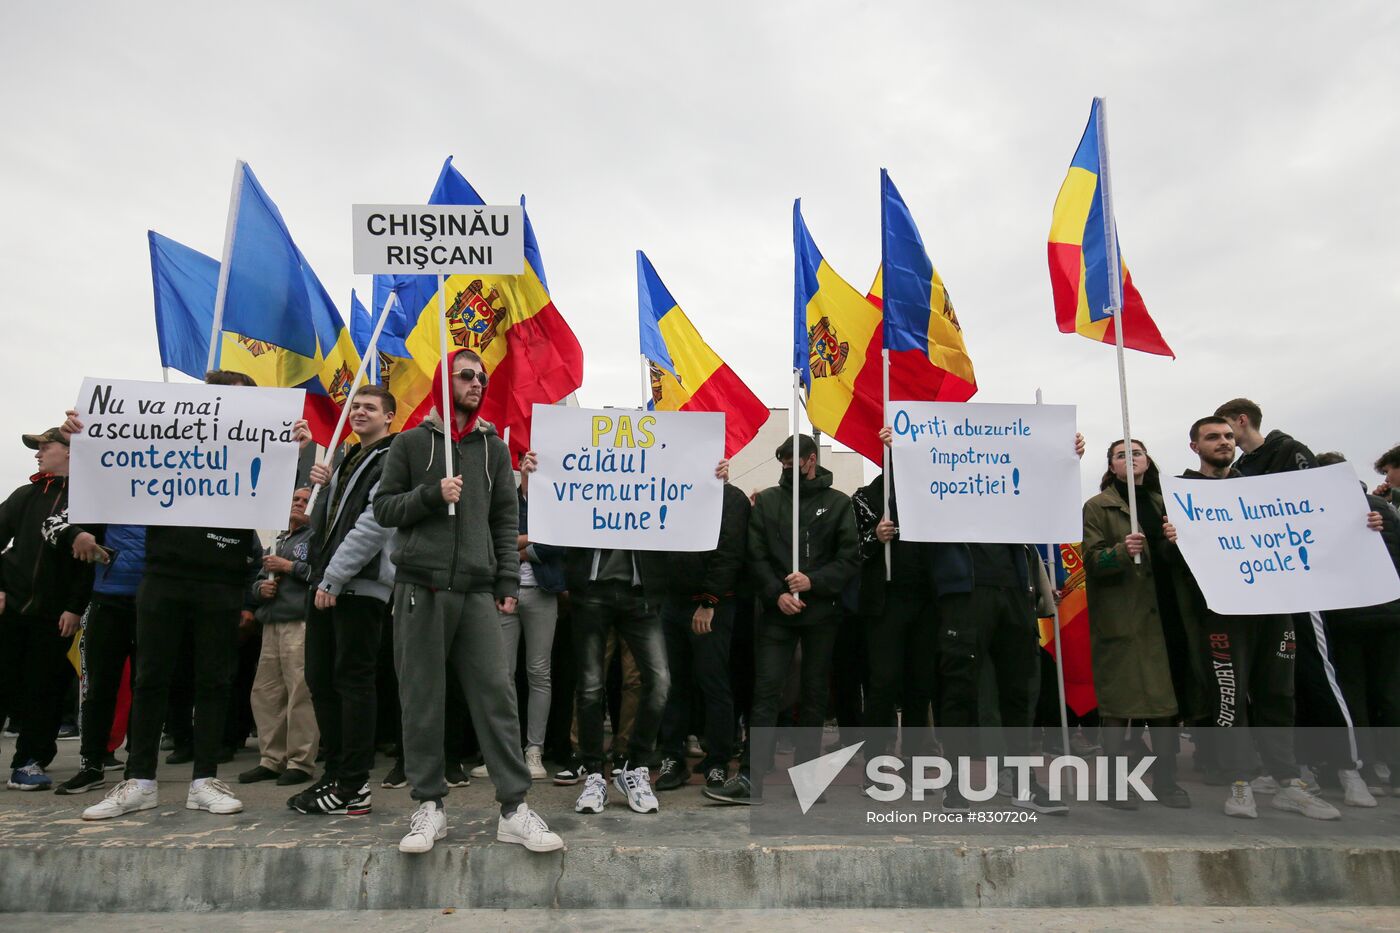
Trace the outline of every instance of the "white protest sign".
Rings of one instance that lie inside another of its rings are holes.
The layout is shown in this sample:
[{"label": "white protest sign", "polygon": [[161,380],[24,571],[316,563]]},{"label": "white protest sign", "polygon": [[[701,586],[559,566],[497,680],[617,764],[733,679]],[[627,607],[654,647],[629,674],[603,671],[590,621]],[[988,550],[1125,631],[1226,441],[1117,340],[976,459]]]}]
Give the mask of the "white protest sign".
[{"label": "white protest sign", "polygon": [[352,205],[353,229],[353,271],[358,274],[485,274],[518,275],[524,273],[523,215],[521,206],[415,205],[359,205]]},{"label": "white protest sign", "polygon": [[724,485],[713,474],[724,453],[724,414],[704,412],[645,412],[623,409],[595,410],[536,404],[533,411],[532,434],[539,467],[529,480],[530,539],[561,546],[641,550],[704,551],[717,547]]},{"label": "white protest sign", "polygon": [[1370,509],[1351,466],[1341,462],[1330,466],[1279,474],[1214,481],[1161,477],[1167,513],[1178,534],[1178,545],[1212,611],[1232,615],[1290,613],[1377,605],[1400,597],[1400,582],[1381,536],[1365,527]]},{"label": "white protest sign", "polygon": [[1075,452],[1075,406],[889,401],[886,421],[893,429],[892,462],[900,538],[912,541],[1003,543],[1050,543],[1079,541],[1082,536],[1082,514],[1079,489],[1079,464]]},{"label": "white protest sign", "polygon": [[74,524],[112,523],[227,528],[286,528],[300,449],[293,433],[302,414],[306,390],[183,384],[86,378],[75,407],[84,429],[71,442],[69,513]]}]

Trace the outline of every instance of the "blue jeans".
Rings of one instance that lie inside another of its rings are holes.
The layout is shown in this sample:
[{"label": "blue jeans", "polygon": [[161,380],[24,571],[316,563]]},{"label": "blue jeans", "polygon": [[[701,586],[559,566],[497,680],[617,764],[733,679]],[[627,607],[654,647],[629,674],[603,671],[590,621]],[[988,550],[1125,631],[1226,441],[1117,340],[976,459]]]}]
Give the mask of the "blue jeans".
[{"label": "blue jeans", "polygon": [[696,634],[692,628],[692,618],[698,604],[687,598],[669,597],[663,605],[662,620],[669,666],[672,678],[672,688],[662,716],[658,745],[662,756],[685,762],[685,743],[692,722],[692,701],[697,688],[703,702],[705,756],[700,766],[702,774],[715,767],[726,768],[733,754],[734,724],[733,702],[729,675],[730,649],[734,612],[733,599],[724,599],[715,607],[710,633]]},{"label": "blue jeans", "polygon": [[655,607],[649,604],[639,589],[623,585],[595,584],[572,595],[572,633],[577,669],[576,691],[580,760],[589,771],[602,770],[606,672],[604,662],[608,630],[613,627],[630,650],[641,676],[641,695],[626,757],[633,767],[650,764],[663,711],[670,688],[670,677],[661,623]]}]

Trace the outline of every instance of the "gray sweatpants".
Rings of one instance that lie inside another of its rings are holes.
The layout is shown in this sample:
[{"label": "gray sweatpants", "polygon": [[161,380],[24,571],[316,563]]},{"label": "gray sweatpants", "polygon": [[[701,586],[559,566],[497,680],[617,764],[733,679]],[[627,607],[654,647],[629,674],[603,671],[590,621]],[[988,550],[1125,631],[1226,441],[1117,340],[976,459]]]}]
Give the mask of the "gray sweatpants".
[{"label": "gray sweatpants", "polygon": [[490,776],[496,788],[496,801],[509,806],[523,801],[532,781],[522,753],[515,684],[508,676],[499,615],[492,594],[433,591],[424,586],[400,583],[395,586],[394,621],[394,656],[402,713],[402,739],[405,773],[415,800],[441,799],[449,792],[445,781],[444,720],[446,673],[449,666],[459,679]]}]

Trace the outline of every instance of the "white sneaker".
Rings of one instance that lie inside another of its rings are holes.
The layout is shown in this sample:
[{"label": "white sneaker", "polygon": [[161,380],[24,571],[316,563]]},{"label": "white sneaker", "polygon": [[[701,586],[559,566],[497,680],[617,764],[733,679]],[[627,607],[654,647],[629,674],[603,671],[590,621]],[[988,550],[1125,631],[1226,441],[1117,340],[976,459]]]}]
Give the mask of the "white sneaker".
[{"label": "white sneaker", "polygon": [[649,782],[649,770],[646,766],[624,770],[614,777],[614,785],[624,796],[630,808],[637,813],[658,813],[659,805]]},{"label": "white sneaker", "polygon": [[186,808],[190,810],[204,810],[214,814],[224,815],[240,813],[243,809],[243,804],[232,793],[228,786],[216,778],[193,780],[187,793]]},{"label": "white sneaker", "polygon": [[470,771],[470,777],[474,778],[483,779],[489,777],[489,771],[487,765],[483,763],[474,767]]},{"label": "white sneaker", "polygon": [[525,751],[525,761],[532,780],[544,780],[548,775],[542,763],[542,749],[537,746],[528,746]]},{"label": "white sneaker", "polygon": [[496,839],[502,842],[519,844],[533,852],[551,852],[563,848],[563,841],[556,833],[552,832],[541,817],[522,802],[510,817],[503,816],[499,818]]},{"label": "white sneaker", "polygon": [[399,851],[403,853],[416,854],[426,853],[432,849],[436,841],[444,838],[447,832],[447,821],[444,813],[434,801],[424,801],[410,817],[410,832],[399,842]]},{"label": "white sneaker", "polygon": [[1250,786],[1255,794],[1266,795],[1273,795],[1277,794],[1279,790],[1279,786],[1275,778],[1270,775],[1262,775],[1250,781]]},{"label": "white sneaker", "polygon": [[98,820],[111,818],[138,811],[152,809],[158,806],[158,795],[155,787],[144,791],[137,780],[125,780],[120,782],[107,793],[103,800],[85,809],[82,814],[83,820]]},{"label": "white sneaker", "polygon": [[1340,820],[1341,814],[1334,806],[1318,797],[1313,789],[1301,779],[1295,778],[1285,782],[1273,799],[1272,805],[1275,809],[1299,813],[1312,819],[1327,820]]},{"label": "white sneaker", "polygon": [[1258,819],[1258,813],[1254,798],[1254,792],[1251,784],[1243,781],[1236,781],[1231,786],[1231,791],[1224,804],[1224,812],[1226,816],[1239,818]]},{"label": "white sneaker", "polygon": [[1377,801],[1368,789],[1365,781],[1357,770],[1338,770],[1338,777],[1344,790],[1344,804],[1348,806],[1366,808],[1377,807]]},{"label": "white sneaker", "polygon": [[607,782],[601,773],[591,771],[586,774],[584,788],[577,800],[575,807],[577,813],[602,813],[606,805],[608,797]]}]

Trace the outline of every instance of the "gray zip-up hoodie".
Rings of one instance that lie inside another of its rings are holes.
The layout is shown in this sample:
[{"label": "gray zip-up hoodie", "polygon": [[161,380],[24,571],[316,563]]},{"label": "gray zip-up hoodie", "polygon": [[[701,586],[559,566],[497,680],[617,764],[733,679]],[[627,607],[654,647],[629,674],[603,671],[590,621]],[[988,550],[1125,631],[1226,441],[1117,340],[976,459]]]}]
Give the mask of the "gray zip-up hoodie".
[{"label": "gray zip-up hoodie", "polygon": [[399,434],[391,445],[374,499],[374,517],[381,526],[398,529],[391,548],[397,582],[424,585],[435,589],[465,592],[492,592],[497,599],[519,595],[518,505],[509,452],[491,424],[479,419],[454,445],[453,471],[464,480],[455,518],[449,516],[441,491],[446,439],[440,418],[434,412],[415,428]]}]

